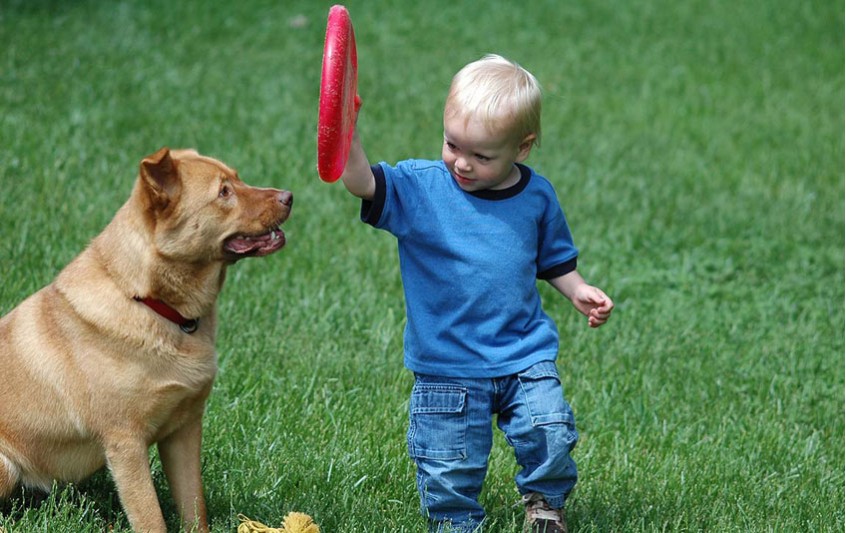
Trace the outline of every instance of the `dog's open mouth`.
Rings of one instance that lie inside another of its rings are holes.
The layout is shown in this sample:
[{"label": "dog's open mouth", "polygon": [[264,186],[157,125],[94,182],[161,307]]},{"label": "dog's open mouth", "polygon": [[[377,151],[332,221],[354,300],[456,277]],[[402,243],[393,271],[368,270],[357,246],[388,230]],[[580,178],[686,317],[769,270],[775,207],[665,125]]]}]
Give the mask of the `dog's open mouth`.
[{"label": "dog's open mouth", "polygon": [[224,243],[224,251],[235,258],[250,257],[259,257],[271,254],[279,250],[284,246],[286,241],[284,232],[277,226],[270,231],[260,235],[236,235],[227,239]]}]

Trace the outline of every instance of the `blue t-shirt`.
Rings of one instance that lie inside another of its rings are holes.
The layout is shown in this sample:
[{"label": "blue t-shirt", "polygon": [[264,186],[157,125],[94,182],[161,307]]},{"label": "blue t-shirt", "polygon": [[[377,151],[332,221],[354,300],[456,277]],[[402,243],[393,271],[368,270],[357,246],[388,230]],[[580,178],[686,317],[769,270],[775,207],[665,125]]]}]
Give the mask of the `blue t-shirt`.
[{"label": "blue t-shirt", "polygon": [[382,163],[372,166],[377,185],[374,200],[362,202],[361,220],[397,237],[401,274],[405,295],[407,322],[404,334],[405,364],[412,372],[451,377],[492,378],[515,374],[541,361],[555,360],[559,348],[556,323],[542,310],[536,279],[551,279],[575,270],[578,252],[551,183],[528,167],[520,164],[521,180],[509,189],[465,193],[453,180],[443,161],[407,160],[392,166]]}]

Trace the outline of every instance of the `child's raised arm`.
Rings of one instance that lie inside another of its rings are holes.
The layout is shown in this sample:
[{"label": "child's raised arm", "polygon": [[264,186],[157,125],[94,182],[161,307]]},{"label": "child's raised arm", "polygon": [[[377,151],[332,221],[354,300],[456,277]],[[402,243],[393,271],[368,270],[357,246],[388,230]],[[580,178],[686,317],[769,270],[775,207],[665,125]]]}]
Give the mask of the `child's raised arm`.
[{"label": "child's raised arm", "polygon": [[375,193],[375,180],[369,162],[361,144],[357,129],[355,127],[350,150],[349,158],[341,178],[345,186],[350,193],[365,200],[372,200]]}]

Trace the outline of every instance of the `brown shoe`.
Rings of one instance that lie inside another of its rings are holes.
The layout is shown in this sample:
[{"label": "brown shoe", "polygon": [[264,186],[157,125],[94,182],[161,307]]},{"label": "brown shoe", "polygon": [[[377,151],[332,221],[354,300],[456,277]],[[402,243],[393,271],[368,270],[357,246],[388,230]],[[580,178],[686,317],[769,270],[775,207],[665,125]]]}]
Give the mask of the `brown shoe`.
[{"label": "brown shoe", "polygon": [[522,496],[522,501],[526,509],[526,517],[524,528],[524,533],[567,533],[568,531],[564,514],[563,509],[552,509],[541,494],[535,493],[529,493]]}]

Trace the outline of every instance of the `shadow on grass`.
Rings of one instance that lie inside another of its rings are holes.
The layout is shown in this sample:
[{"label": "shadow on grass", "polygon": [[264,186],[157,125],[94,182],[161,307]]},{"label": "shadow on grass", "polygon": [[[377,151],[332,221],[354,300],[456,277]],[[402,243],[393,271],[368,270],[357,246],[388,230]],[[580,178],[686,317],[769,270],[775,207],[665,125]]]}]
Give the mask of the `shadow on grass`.
[{"label": "shadow on grass", "polygon": [[[109,530],[121,530],[128,527],[112,478],[104,468],[80,483],[55,483],[49,492],[22,486],[18,486],[9,498],[0,502],[0,515],[6,523],[16,525],[9,531],[24,531],[37,526],[49,527],[54,531],[71,530],[63,528],[76,523],[81,531],[86,530],[97,531],[105,527]],[[86,529],[84,524],[89,524],[90,528]]]}]

